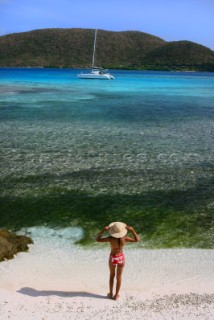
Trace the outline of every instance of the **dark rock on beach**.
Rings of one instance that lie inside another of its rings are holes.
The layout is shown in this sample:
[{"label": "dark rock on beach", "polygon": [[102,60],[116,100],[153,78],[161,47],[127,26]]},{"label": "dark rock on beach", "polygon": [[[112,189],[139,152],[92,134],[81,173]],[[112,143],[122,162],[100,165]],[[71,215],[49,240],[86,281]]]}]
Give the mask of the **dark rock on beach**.
[{"label": "dark rock on beach", "polygon": [[0,230],[0,262],[5,260],[14,258],[14,255],[18,253],[19,252],[25,252],[29,249],[28,245],[33,243],[32,239],[29,237],[20,235],[16,235],[15,233],[5,230]]}]

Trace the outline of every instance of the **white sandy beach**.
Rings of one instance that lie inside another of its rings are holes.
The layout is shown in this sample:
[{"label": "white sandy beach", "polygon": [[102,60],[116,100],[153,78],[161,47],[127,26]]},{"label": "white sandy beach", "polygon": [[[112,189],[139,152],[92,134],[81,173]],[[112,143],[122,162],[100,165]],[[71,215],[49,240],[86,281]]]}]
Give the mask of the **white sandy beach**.
[{"label": "white sandy beach", "polygon": [[109,249],[107,244],[98,244],[92,249],[84,249],[74,245],[69,237],[64,237],[61,232],[47,232],[42,228],[35,237],[33,232],[34,245],[31,244],[29,253],[19,253],[14,260],[6,261],[0,264],[0,320],[12,319],[16,320],[33,319],[39,320],[80,319],[176,319],[214,319],[214,250],[183,249],[149,250],[130,246],[125,250],[126,260],[120,297],[118,301],[108,300],[106,296],[108,289],[108,261]]}]

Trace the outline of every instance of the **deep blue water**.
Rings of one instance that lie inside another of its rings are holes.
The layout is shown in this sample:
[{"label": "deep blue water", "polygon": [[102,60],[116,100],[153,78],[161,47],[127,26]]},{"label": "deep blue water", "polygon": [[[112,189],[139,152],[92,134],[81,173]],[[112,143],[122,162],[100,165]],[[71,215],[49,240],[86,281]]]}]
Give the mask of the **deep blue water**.
[{"label": "deep blue water", "polygon": [[46,186],[56,186],[96,193],[117,193],[134,194],[152,190],[181,190],[192,188],[202,180],[208,183],[213,179],[214,103],[214,73],[162,72],[110,71],[116,77],[115,81],[83,80],[76,77],[79,70],[61,69],[0,69],[0,125],[1,147],[1,179],[8,181],[22,177],[48,177],[45,182],[38,180],[37,184],[31,182],[15,185],[9,191],[5,188],[5,193],[23,194],[27,192],[42,192]]}]

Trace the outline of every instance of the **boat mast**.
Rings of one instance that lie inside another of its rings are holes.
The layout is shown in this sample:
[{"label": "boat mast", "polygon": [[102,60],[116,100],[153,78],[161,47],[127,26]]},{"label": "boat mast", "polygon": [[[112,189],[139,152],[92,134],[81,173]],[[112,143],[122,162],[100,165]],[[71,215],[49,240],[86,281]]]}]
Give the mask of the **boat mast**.
[{"label": "boat mast", "polygon": [[95,58],[95,54],[96,44],[97,30],[98,29],[95,29],[94,44],[93,52],[92,65],[92,70],[94,68]]}]

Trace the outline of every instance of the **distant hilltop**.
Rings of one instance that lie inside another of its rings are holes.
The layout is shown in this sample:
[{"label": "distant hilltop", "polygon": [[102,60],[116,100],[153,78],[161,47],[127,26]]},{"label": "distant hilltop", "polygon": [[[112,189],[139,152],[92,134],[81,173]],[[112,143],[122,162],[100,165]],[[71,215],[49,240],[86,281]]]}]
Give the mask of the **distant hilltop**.
[{"label": "distant hilltop", "polygon": [[[114,32],[102,30],[98,30],[97,38],[96,61],[96,65],[106,68],[118,69],[157,70],[175,70],[210,71],[214,71],[214,51],[202,45],[188,41],[178,41],[168,42],[158,37],[143,32],[135,31]],[[94,29],[73,29],[43,29],[20,33],[11,34],[0,37],[0,67],[50,67],[73,68],[86,68],[91,66],[92,53],[93,49],[94,33]]]}]

